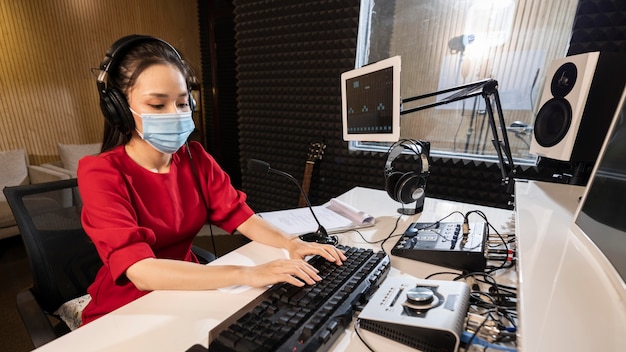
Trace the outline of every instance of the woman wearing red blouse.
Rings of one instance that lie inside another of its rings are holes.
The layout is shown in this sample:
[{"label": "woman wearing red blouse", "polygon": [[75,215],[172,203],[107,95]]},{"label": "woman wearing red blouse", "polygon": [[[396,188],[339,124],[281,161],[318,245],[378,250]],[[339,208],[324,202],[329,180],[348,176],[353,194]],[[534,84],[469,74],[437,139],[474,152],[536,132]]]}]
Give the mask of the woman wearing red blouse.
[{"label": "woman wearing red blouse", "polygon": [[[320,255],[339,265],[347,258],[334,246],[305,242],[280,232],[255,214],[245,202],[245,194],[233,188],[227,175],[201,145],[195,142],[185,145],[187,138],[194,128],[191,112],[194,103],[189,91],[192,73],[178,52],[166,42],[154,37],[134,35],[120,39],[111,47],[101,65],[97,82],[102,110],[106,121],[101,154],[80,159],[78,171],[78,183],[83,202],[82,219],[83,227],[94,243],[104,264],[88,291],[92,298],[83,312],[83,325],[153,290],[204,290],[243,284],[256,287],[285,282],[300,286],[321,280],[315,269],[304,260],[305,255]],[[207,221],[231,233],[236,230],[255,241],[288,250],[291,259],[277,260],[258,266],[202,266],[191,251],[193,238]]]}]

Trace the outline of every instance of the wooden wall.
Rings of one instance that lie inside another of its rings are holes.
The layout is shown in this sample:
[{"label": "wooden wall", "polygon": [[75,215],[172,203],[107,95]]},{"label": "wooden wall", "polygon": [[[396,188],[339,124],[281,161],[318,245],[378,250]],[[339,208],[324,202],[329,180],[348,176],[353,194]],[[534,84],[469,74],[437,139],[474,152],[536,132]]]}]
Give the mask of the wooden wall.
[{"label": "wooden wall", "polygon": [[95,82],[98,67],[108,47],[118,38],[133,33],[153,35],[166,40],[176,47],[189,61],[199,77],[201,77],[198,20],[196,0],[110,0],[104,1],[82,0],[0,0],[0,150],[26,149],[31,164],[39,164],[58,159],[56,143],[75,144],[101,142],[103,123]]}]

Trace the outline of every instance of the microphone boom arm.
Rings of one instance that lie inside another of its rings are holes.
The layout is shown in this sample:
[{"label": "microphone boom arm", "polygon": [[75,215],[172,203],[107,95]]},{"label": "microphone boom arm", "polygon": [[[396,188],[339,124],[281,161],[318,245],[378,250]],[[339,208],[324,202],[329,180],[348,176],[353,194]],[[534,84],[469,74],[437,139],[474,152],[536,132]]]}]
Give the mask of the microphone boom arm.
[{"label": "microphone boom arm", "polygon": [[[513,177],[515,168],[508,138],[499,95],[497,90],[498,82],[492,79],[486,79],[479,81],[470,83],[456,87],[413,97],[402,99],[402,104],[427,98],[446,93],[456,92],[439,101],[422,105],[401,111],[400,114],[403,115],[470,98],[478,96],[482,96],[485,102],[489,123],[493,136],[493,144],[497,154],[499,166],[502,176],[502,184],[508,184],[508,192],[512,193]],[[495,103],[502,136],[502,141],[497,128],[491,98]]]},{"label": "microphone boom arm", "polygon": [[316,232],[312,232],[300,235],[299,238],[304,241],[311,242],[315,242],[319,243],[337,245],[338,241],[336,236],[329,236],[327,231],[318,219],[315,214],[309,199],[299,182],[291,175],[283,171],[272,169],[268,163],[257,159],[248,159],[248,168],[253,171],[269,173],[273,173],[287,178],[294,182],[302,194],[313,217],[318,225],[318,228]]}]

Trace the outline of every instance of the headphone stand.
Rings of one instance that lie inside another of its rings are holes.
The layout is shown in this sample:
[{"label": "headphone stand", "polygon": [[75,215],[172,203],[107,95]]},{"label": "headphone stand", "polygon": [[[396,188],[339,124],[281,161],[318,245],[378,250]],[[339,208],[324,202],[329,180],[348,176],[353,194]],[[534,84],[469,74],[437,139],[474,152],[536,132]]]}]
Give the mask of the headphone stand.
[{"label": "headphone stand", "polygon": [[397,209],[397,212],[403,215],[414,215],[418,214],[422,212],[424,207],[424,202],[425,196],[421,197],[417,200],[415,205],[415,209],[408,209],[403,207]]}]

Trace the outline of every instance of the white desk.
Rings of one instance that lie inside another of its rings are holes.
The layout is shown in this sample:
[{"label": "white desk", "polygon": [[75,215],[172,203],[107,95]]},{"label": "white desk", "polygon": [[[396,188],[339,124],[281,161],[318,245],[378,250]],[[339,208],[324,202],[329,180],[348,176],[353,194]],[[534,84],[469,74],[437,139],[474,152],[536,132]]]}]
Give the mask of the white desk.
[{"label": "white desk", "polygon": [[[59,351],[184,351],[196,343],[208,347],[208,331],[261,293],[263,289],[248,289],[236,294],[219,290],[207,291],[155,291],[97,320],[39,348],[38,352]],[[392,230],[399,215],[396,211],[400,204],[390,199],[385,191],[356,187],[337,198],[376,217],[376,226],[359,230],[367,240],[374,241],[387,237]],[[399,235],[413,222],[420,221],[425,222],[438,220],[454,211],[466,212],[472,210],[481,210],[500,233],[514,233],[514,215],[512,211],[441,200],[426,198],[423,213],[412,216],[402,216],[394,233]],[[284,256],[283,251],[255,243],[250,243],[216,260],[212,265],[234,261],[259,264]],[[391,256],[392,270],[389,275],[404,273],[423,278],[431,273],[450,270],[444,268],[403,258]],[[334,345],[333,351],[368,351],[350,327]],[[407,346],[396,343],[367,331],[362,332],[375,350],[409,350]],[[339,242],[344,245],[380,249],[378,245],[374,246],[366,243],[354,231],[339,235]],[[385,245],[385,251],[389,252],[398,239],[390,239]],[[453,216],[447,220],[462,222],[461,216]]]},{"label": "white desk", "polygon": [[516,213],[518,249],[519,302],[518,307],[520,331],[518,337],[518,346],[524,351],[623,351],[626,347],[626,293],[619,283],[612,282],[606,270],[608,263],[584,234],[576,232],[572,225],[579,198],[583,195],[584,187],[531,181],[516,183]]}]

